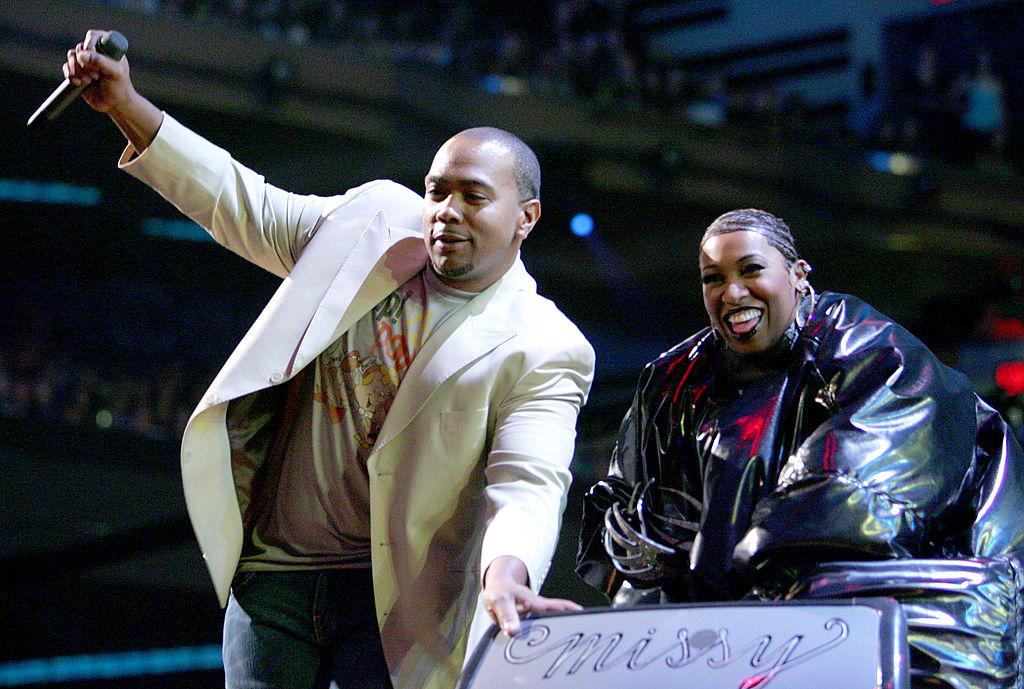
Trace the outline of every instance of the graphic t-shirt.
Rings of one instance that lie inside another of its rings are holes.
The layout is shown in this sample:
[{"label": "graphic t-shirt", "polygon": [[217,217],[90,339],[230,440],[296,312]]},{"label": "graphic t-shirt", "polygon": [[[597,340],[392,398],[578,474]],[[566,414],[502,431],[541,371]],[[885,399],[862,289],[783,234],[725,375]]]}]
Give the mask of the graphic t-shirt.
[{"label": "graphic t-shirt", "polygon": [[385,298],[280,390],[235,400],[228,416],[233,453],[233,465],[245,532],[240,570],[252,570],[368,567],[370,563],[368,458],[404,376],[417,353],[435,329],[476,295],[446,287],[428,267]]}]

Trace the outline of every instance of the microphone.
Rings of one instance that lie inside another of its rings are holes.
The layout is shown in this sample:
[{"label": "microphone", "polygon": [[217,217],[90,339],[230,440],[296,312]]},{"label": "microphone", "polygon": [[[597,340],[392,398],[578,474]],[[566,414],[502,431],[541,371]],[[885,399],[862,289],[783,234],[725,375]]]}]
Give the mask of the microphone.
[{"label": "microphone", "polygon": [[[73,100],[78,97],[87,86],[83,85],[76,86],[72,85],[69,79],[65,79],[42,104],[28,120],[27,127],[34,130],[39,130],[52,120],[56,119]],[[97,43],[95,50],[103,55],[115,60],[121,60],[128,48],[128,42],[124,35],[116,31],[111,31]]]}]

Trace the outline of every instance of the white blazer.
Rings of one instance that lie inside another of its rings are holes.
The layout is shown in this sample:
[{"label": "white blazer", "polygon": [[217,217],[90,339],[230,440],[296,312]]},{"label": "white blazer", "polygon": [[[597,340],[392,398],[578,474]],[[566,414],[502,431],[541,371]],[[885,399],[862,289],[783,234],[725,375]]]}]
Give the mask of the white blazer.
[{"label": "white blazer", "polygon": [[[592,382],[594,354],[584,337],[551,302],[537,295],[534,282],[518,259],[510,270],[432,334],[408,369],[369,457],[371,554],[376,608],[385,652],[396,689],[453,687],[466,655],[491,622],[480,604],[481,573],[495,557],[511,554],[525,562],[535,591],[545,578],[556,543],[570,474],[576,418]],[[335,197],[301,196],[283,192],[165,114],[158,136],[141,155],[127,148],[119,164],[201,225],[221,244],[284,279],[283,283],[214,380],[189,421],[182,442],[183,485],[190,517],[221,604],[225,604],[241,551],[243,532],[233,478],[225,419],[228,401],[289,380],[377,303],[427,264],[421,229],[422,197],[390,181],[373,181]]]}]

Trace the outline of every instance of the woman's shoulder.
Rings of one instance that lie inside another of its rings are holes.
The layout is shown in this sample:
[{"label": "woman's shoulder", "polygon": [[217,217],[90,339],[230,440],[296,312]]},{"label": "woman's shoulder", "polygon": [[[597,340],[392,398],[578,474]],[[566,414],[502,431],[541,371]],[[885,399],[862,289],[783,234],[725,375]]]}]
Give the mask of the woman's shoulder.
[{"label": "woman's shoulder", "polygon": [[868,316],[875,318],[881,318],[891,322],[889,318],[885,316],[874,307],[857,296],[840,292],[826,291],[817,295],[814,305],[814,311],[816,315],[828,315],[835,319],[842,316],[844,320],[858,320]]},{"label": "woman's shoulder", "polygon": [[711,327],[705,327],[670,348],[648,363],[648,368],[661,368],[670,366],[681,359],[688,359],[697,356],[704,351],[713,339],[713,333]]},{"label": "woman's shoulder", "polygon": [[820,366],[828,363],[832,366],[860,372],[861,376],[876,375],[890,387],[913,386],[924,380],[948,390],[970,391],[970,385],[962,374],[942,363],[929,347],[903,326],[860,298],[847,294],[828,292],[820,294],[814,310],[818,332],[812,333],[821,344],[816,357]]},{"label": "woman's shoulder", "polygon": [[893,319],[862,299],[853,295],[836,292],[824,292],[817,297],[814,307],[814,316],[823,336],[830,332],[841,332],[848,341],[851,337],[850,331],[859,331],[859,336],[867,341],[880,337],[887,340],[893,338],[903,345],[927,350],[926,346],[915,336]]},{"label": "woman's shoulder", "polygon": [[641,376],[640,387],[648,390],[665,386],[674,381],[673,385],[685,379],[693,380],[692,374],[705,369],[711,359],[710,354],[714,349],[714,333],[710,327],[705,327],[661,354],[646,365]]},{"label": "woman's shoulder", "polygon": [[839,292],[824,292],[816,297],[813,312],[819,338],[824,339],[830,333],[843,333],[848,340],[851,336],[850,331],[857,331],[862,338],[872,339],[876,336],[888,337],[887,333],[893,334],[906,344],[920,347],[924,346],[918,339],[896,321],[859,297]]}]

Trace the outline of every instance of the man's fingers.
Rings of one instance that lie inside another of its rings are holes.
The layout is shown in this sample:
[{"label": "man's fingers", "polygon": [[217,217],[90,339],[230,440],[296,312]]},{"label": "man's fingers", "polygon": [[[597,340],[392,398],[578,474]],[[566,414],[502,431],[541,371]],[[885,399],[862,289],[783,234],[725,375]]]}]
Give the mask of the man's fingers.
[{"label": "man's fingers", "polygon": [[577,611],[584,609],[580,605],[573,601],[565,599],[549,598],[536,596],[531,605],[530,610],[536,612],[554,612]]},{"label": "man's fingers", "polygon": [[70,73],[70,77],[74,78],[78,77],[78,73],[80,70],[80,66],[78,62],[78,55],[81,48],[81,42],[75,46],[75,47],[68,51],[68,59],[67,63]]},{"label": "man's fingers", "polygon": [[503,596],[501,597],[496,597],[491,603],[488,609],[492,617],[501,629],[509,635],[515,634],[519,629],[519,615],[517,611],[518,605],[514,603],[512,599]]},{"label": "man's fingers", "polygon": [[94,50],[96,45],[103,37],[107,35],[108,31],[90,30],[87,31],[84,43],[86,50]]},{"label": "man's fingers", "polygon": [[66,75],[76,86],[81,84],[88,85],[95,81],[105,77],[117,77],[120,67],[118,62],[93,50],[82,50],[77,52],[70,62],[66,71]]},{"label": "man's fingers", "polygon": [[575,602],[564,599],[542,597],[534,592],[527,584],[529,579],[525,564],[520,560],[511,556],[504,556],[495,559],[486,571],[483,598],[484,608],[505,633],[513,635],[520,631],[520,615],[532,612],[557,612],[576,611],[582,609]]},{"label": "man's fingers", "polygon": [[584,609],[577,603],[568,599],[548,598],[537,595],[527,590],[516,595],[513,601],[503,597],[494,599],[488,609],[497,624],[509,635],[513,635],[520,630],[520,616],[529,612],[574,612]]},{"label": "man's fingers", "polygon": [[68,59],[62,66],[65,77],[67,78],[76,86],[84,84],[88,85],[93,80],[93,76],[87,73],[85,64],[82,63],[82,45],[80,42],[76,47],[68,51]]},{"label": "man's fingers", "polygon": [[85,68],[87,63],[88,50],[83,43],[78,43],[75,48],[75,62],[79,68]]},{"label": "man's fingers", "polygon": [[117,62],[101,54],[96,50],[96,46],[109,32],[105,31],[89,30],[86,34],[85,39],[68,52],[68,65],[65,75],[77,85],[82,84],[88,84],[104,75],[110,75],[117,67]]}]

